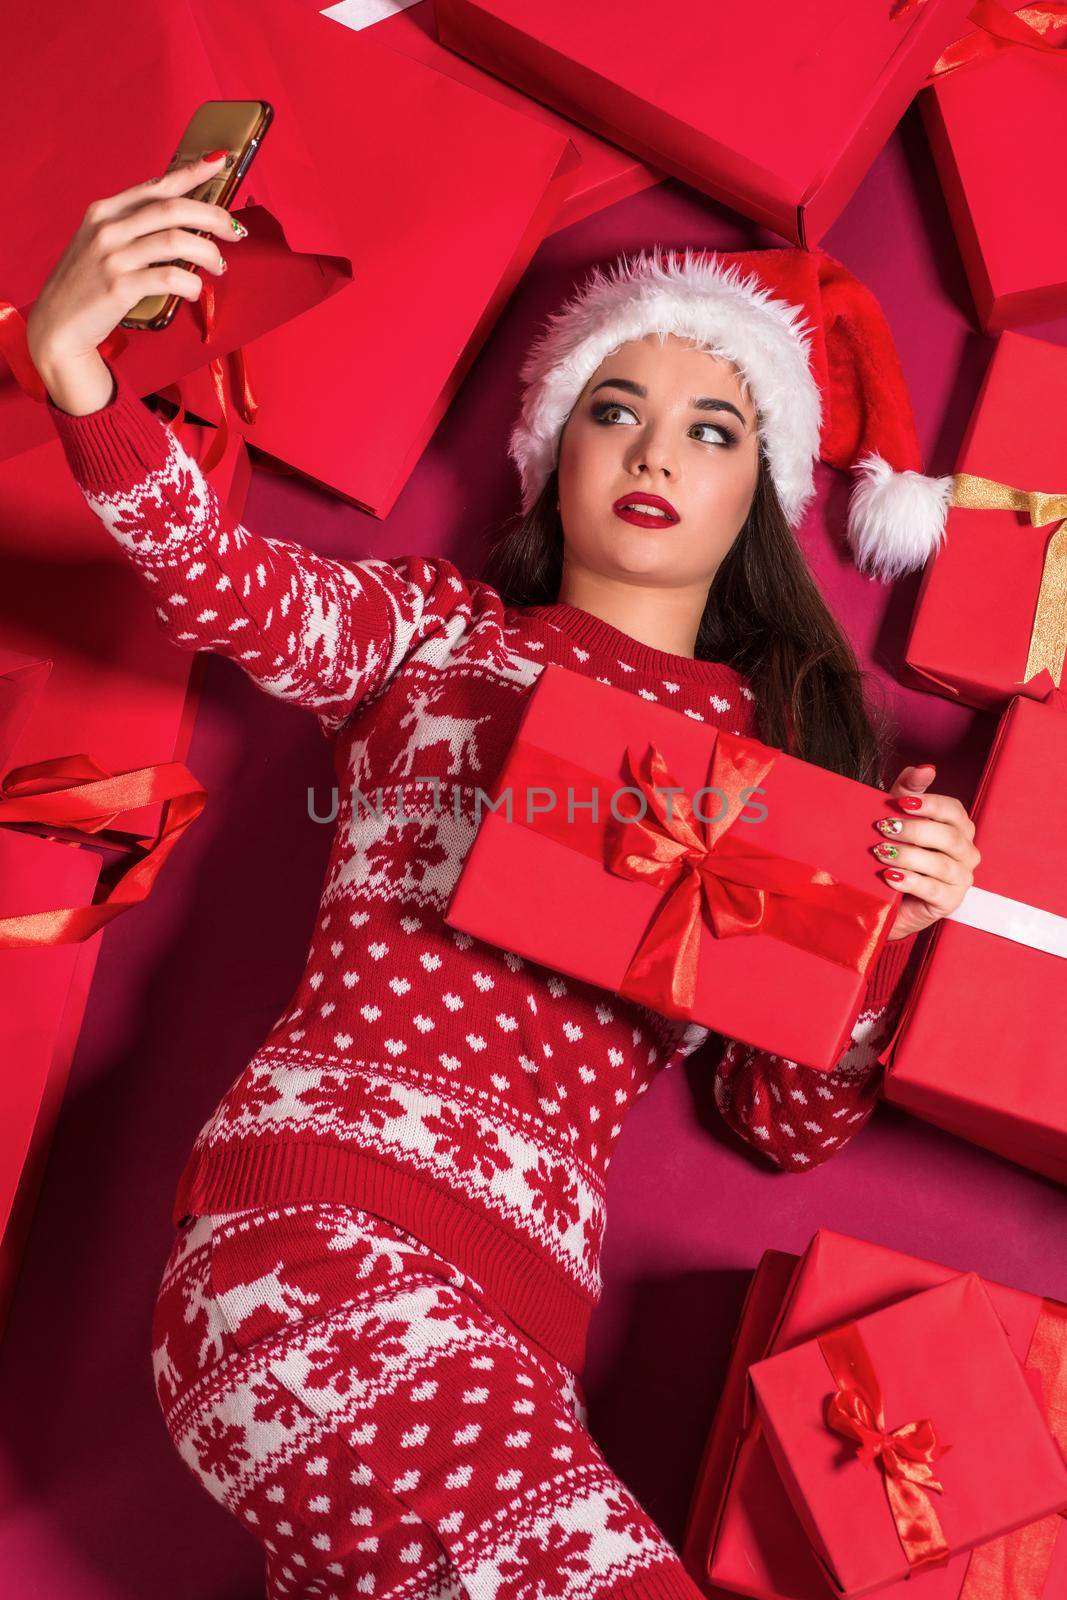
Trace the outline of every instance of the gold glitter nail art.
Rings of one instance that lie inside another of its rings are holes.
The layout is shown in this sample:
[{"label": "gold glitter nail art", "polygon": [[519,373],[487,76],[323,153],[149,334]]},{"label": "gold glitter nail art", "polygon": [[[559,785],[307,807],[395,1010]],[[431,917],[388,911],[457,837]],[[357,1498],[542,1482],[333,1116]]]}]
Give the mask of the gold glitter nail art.
[{"label": "gold glitter nail art", "polygon": [[898,847],[888,844],[878,844],[874,849],[874,853],[884,860],[895,860],[899,854]]}]

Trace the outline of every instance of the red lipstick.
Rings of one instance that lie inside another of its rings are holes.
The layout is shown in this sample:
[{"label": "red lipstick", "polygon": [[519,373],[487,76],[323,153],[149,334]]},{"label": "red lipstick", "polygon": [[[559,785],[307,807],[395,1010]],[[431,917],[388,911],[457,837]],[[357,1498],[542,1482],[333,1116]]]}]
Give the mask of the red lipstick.
[{"label": "red lipstick", "polygon": [[[676,523],[681,519],[672,504],[661,496],[641,491],[637,491],[631,494],[622,496],[613,503],[613,509],[622,519],[642,527],[660,527]],[[652,507],[664,512],[664,516],[629,508],[637,505]]]}]

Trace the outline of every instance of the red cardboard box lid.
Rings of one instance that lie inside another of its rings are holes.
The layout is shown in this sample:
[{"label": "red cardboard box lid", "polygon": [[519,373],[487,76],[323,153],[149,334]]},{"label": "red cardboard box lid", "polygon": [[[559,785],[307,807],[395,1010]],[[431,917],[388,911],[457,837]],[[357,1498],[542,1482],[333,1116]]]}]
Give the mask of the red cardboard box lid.
[{"label": "red cardboard box lid", "polygon": [[435,0],[441,42],[593,131],[798,243],[813,247],[840,212],[909,104],[938,55],[960,32],[971,0],[929,0],[921,6],[898,6],[890,0],[823,0],[798,6],[791,0],[765,0],[757,16],[744,0],[721,0],[713,8],[694,0],[675,0],[651,25],[644,0],[613,0],[610,6],[564,0]]}]

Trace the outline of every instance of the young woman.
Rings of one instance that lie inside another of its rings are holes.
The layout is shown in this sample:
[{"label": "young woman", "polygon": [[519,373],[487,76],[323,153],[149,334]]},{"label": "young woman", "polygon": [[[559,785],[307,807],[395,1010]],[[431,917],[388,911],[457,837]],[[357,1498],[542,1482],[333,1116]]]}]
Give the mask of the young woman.
[{"label": "young woman", "polygon": [[[196,298],[197,272],[154,264],[175,256],[219,273],[231,217],[187,196],[218,164],[205,161],[94,203],[40,295],[27,334],[70,465],[89,503],[138,571],[164,630],[178,647],[230,655],[265,691],[313,711],[347,780],[305,970],[289,1005],[200,1132],[181,1179],[153,1329],[153,1373],[167,1428],[189,1469],[263,1544],[270,1597],[435,1596],[697,1596],[675,1553],[590,1438],[580,1377],[588,1320],[599,1296],[606,1172],[627,1111],[659,1071],[701,1049],[726,1123],[775,1166],[803,1172],[841,1147],[869,1117],[878,1089],[877,1052],[898,1011],[901,975],[916,934],[959,904],[978,858],[971,821],[954,798],[930,792],[932,767],[905,768],[888,792],[900,804],[871,860],[904,890],[891,941],[869,972],[864,1005],[836,1070],[823,1074],[680,1023],[446,927],[442,915],[475,831],[475,796],[491,787],[543,665],[550,662],[880,786],[884,743],[867,715],[857,663],[812,580],[792,531],[810,496],[816,455],[844,465],[872,445],[851,534],[864,559],[890,566],[921,557],[943,518],[945,491],[913,470],[910,412],[872,433],[877,407],[858,405],[865,366],[890,371],[872,340],[869,296],[826,257],[762,252],[764,280],[726,259],[638,260],[610,281],[598,275],[531,354],[512,453],[523,477],[523,513],[493,551],[485,579],[467,579],[444,557],[335,561],[236,524],[167,427],[99,356],[96,347],[142,294],[166,288]],[[846,376],[860,425],[833,397]],[[801,325],[797,301],[823,326],[816,338]]]}]

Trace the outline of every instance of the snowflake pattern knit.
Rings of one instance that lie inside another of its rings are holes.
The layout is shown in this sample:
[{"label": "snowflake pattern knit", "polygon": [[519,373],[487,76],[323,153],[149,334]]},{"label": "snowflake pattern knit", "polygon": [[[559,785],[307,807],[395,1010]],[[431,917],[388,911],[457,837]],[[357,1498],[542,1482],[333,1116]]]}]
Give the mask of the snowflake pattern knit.
[{"label": "snowflake pattern knit", "polygon": [[599,1298],[606,1173],[628,1110],[661,1070],[703,1048],[724,1121],[778,1167],[805,1171],[841,1147],[867,1120],[882,1077],[875,1058],[895,1020],[914,936],[888,944],[872,973],[852,1037],[833,1073],[819,1073],[659,1014],[445,926],[442,915],[476,830],[475,793],[490,790],[542,668],[549,661],[737,733],[758,735],[751,692],[732,668],[656,650],[567,602],[512,609],[486,582],[466,579],[447,558],[337,560],[250,530],[233,519],[166,425],[113,370],[115,389],[107,406],[80,418],[47,406],[86,501],[135,566],[166,635],[180,648],[226,654],[268,693],[311,710],[334,749],[338,786],[335,832],[305,968],[288,1005],[200,1131],[179,1184],[173,1220],[281,1201],[326,1200],[360,1206],[401,1226],[474,1277],[505,1315],[574,1372],[583,1366],[588,1320]]}]

